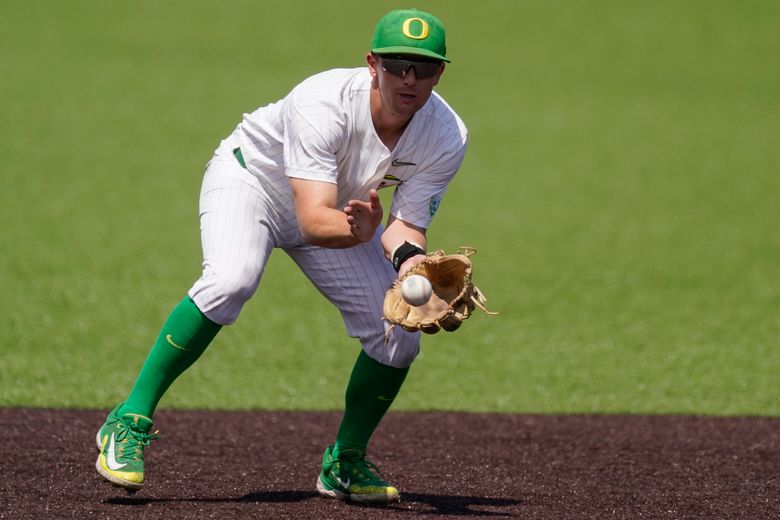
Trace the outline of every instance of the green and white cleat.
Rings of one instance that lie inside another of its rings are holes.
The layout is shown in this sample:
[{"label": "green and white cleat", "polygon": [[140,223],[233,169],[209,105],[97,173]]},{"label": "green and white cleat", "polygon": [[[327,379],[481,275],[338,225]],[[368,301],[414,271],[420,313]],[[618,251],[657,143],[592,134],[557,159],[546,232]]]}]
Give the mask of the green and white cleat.
[{"label": "green and white cleat", "polygon": [[328,446],[323,455],[322,469],[317,482],[317,490],[322,496],[367,503],[386,503],[400,501],[399,491],[376,475],[379,471],[375,464],[365,459],[365,451],[352,449],[340,451],[334,446]]},{"label": "green and white cleat", "polygon": [[121,405],[118,405],[108,416],[104,424],[97,433],[96,440],[97,446],[100,453],[96,463],[96,470],[105,479],[114,485],[122,487],[129,491],[137,491],[144,485],[144,475],[143,450],[153,440],[159,438],[158,432],[151,433],[152,421],[147,417],[135,414],[125,414],[120,417],[117,413]]}]

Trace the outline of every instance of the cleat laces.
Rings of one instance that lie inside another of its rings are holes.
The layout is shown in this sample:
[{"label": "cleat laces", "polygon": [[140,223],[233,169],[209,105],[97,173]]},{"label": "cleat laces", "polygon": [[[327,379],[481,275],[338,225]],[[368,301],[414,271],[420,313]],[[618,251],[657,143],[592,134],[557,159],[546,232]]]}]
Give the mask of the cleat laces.
[{"label": "cleat laces", "polygon": [[364,459],[352,460],[347,459],[337,461],[336,467],[338,474],[342,477],[351,478],[353,484],[366,482],[377,483],[377,476],[380,480],[384,480],[382,475],[376,464],[368,460]]},{"label": "cleat laces", "polygon": [[149,433],[134,429],[120,421],[119,430],[115,437],[118,444],[117,451],[117,460],[132,461],[140,461],[143,453],[143,448],[149,445],[152,440],[160,439],[159,430]]}]

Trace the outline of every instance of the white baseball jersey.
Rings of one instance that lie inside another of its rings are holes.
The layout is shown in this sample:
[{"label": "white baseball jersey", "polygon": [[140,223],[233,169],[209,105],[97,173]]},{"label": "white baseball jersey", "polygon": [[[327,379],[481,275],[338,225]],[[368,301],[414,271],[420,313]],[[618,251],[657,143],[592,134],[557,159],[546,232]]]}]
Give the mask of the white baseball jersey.
[{"label": "white baseball jersey", "polygon": [[[269,255],[275,246],[284,249],[318,288],[341,312],[350,335],[359,338],[370,357],[390,366],[409,366],[419,350],[419,335],[394,329],[391,342],[384,342],[385,323],[381,320],[383,296],[396,274],[384,256],[379,240],[382,230],[381,226],[371,242],[346,249],[329,249],[305,244],[298,230],[293,193],[288,178],[309,179],[337,184],[338,208],[345,207],[350,199],[367,200],[369,189],[395,186],[390,214],[410,224],[427,228],[450,182],[464,159],[467,141],[466,125],[436,92],[413,117],[392,152],[377,136],[370,113],[371,77],[367,68],[330,70],[311,77],[299,84],[284,99],[245,115],[233,133],[223,141],[208,166],[201,193],[201,225],[204,260],[203,273],[189,293],[202,312],[216,323],[231,324],[257,288]],[[233,153],[238,147],[247,168],[241,166]]]},{"label": "white baseball jersey", "polygon": [[414,117],[393,151],[389,151],[376,134],[371,117],[369,99],[371,77],[367,68],[329,70],[305,80],[281,101],[245,115],[233,135],[241,149],[249,171],[274,190],[290,208],[294,208],[291,190],[286,177],[323,181],[338,184],[338,207],[344,207],[350,199],[367,200],[369,189],[398,185],[390,213],[414,226],[427,227],[449,183],[463,160],[466,146],[466,129],[462,121],[440,96],[434,93],[426,104]]}]

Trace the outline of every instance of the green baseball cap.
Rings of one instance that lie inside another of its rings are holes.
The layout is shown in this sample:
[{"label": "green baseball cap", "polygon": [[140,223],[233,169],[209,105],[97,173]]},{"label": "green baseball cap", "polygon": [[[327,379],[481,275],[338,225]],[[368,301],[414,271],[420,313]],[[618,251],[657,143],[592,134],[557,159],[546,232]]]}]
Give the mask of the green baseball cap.
[{"label": "green baseball cap", "polygon": [[415,9],[397,9],[386,14],[378,21],[371,43],[371,52],[378,54],[400,54],[421,56],[451,62],[446,56],[445,31],[443,24],[438,18],[429,13]]}]

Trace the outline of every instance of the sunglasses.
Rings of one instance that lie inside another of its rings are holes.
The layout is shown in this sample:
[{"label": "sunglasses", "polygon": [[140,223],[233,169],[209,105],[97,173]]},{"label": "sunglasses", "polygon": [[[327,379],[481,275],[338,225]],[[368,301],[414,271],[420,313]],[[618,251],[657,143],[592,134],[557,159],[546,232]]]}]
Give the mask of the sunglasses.
[{"label": "sunglasses", "polygon": [[414,68],[416,79],[425,79],[433,77],[439,70],[442,62],[437,60],[410,60],[403,57],[393,56],[387,56],[377,55],[381,59],[382,69],[392,74],[404,78],[410,69]]}]

